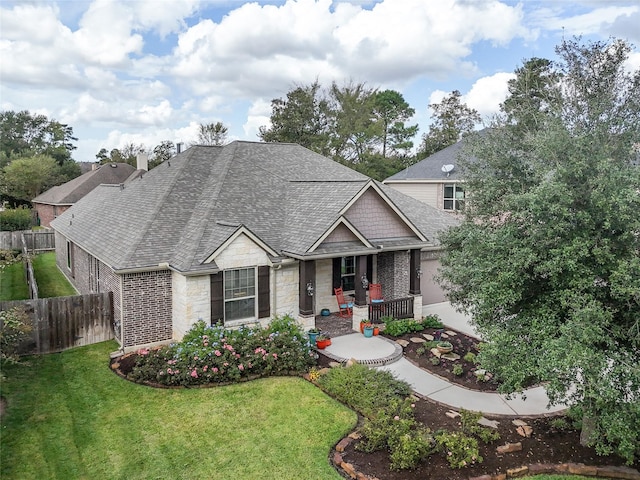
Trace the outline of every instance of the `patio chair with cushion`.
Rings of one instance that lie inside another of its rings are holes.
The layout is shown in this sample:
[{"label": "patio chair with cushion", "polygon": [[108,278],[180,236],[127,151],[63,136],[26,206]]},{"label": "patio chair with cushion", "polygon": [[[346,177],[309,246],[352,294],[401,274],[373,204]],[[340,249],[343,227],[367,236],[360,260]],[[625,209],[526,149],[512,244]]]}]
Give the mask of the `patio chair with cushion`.
[{"label": "patio chair with cushion", "polygon": [[370,285],[369,283],[369,293],[370,303],[372,304],[385,302],[382,296],[382,293],[381,284],[375,284],[371,283]]},{"label": "patio chair with cushion", "polygon": [[334,291],[338,305],[339,309],[339,313],[340,317],[346,318],[352,316],[353,303],[346,301],[344,295],[343,288],[341,287],[339,288],[335,288]]}]

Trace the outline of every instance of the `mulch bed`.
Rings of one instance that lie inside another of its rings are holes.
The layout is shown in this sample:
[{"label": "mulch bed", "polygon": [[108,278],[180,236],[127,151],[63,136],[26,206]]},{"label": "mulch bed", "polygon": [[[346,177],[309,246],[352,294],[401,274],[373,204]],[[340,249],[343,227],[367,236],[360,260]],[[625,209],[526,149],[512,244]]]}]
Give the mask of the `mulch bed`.
[{"label": "mulch bed", "polygon": [[[433,454],[415,469],[402,471],[392,471],[387,452],[366,453],[356,450],[357,440],[351,441],[340,455],[343,461],[352,464],[356,472],[383,480],[404,480],[420,478],[462,480],[485,475],[506,474],[507,470],[529,465],[584,464],[590,466],[623,466],[625,462],[616,456],[598,456],[594,449],[581,446],[579,442],[580,432],[569,428],[559,428],[554,420],[558,416],[549,416],[534,418],[495,416],[486,415],[486,419],[499,421],[497,428],[501,438],[492,444],[479,443],[483,462],[463,469],[451,469],[442,454]],[[477,353],[478,340],[458,332],[455,336],[448,338],[461,358],[457,362],[463,365],[466,375],[458,376],[451,373],[453,362],[444,361],[435,366],[429,359],[433,354],[416,355],[416,351],[422,344],[411,342],[411,338],[420,337],[423,333],[434,334],[437,329],[428,329],[422,332],[403,335],[400,339],[410,341],[404,351],[406,358],[420,366],[455,383],[471,389],[486,391],[495,391],[498,385],[495,381],[478,382],[473,372],[476,366],[461,359],[469,351]],[[443,430],[460,430],[460,421],[444,414],[453,410],[423,397],[415,403],[415,417],[432,431]],[[522,450],[510,453],[498,454],[495,449],[502,444],[521,442]],[[520,419],[526,422],[533,430],[529,438],[521,436],[512,421]],[[321,354],[318,360],[319,366],[328,366],[331,359]],[[640,461],[631,467],[640,471]],[[618,478],[640,478],[640,472],[635,476]]]}]

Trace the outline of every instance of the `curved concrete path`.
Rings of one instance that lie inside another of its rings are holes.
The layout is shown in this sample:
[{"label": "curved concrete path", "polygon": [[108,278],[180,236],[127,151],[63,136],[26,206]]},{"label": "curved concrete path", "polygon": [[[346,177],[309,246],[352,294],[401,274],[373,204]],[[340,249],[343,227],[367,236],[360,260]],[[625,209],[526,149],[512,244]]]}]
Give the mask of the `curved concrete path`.
[{"label": "curved concrete path", "polygon": [[548,398],[542,386],[525,390],[522,395],[516,395],[511,399],[507,399],[506,395],[496,393],[475,391],[461,387],[418,367],[402,357],[402,349],[397,357],[395,353],[399,345],[388,339],[381,337],[366,338],[360,332],[332,338],[332,345],[326,348],[324,353],[339,362],[354,358],[360,363],[371,365],[382,365],[377,367],[391,372],[399,379],[406,381],[416,393],[440,403],[456,408],[482,412],[489,415],[528,416],[537,416],[556,413],[566,409],[565,405],[557,405],[547,408]]}]

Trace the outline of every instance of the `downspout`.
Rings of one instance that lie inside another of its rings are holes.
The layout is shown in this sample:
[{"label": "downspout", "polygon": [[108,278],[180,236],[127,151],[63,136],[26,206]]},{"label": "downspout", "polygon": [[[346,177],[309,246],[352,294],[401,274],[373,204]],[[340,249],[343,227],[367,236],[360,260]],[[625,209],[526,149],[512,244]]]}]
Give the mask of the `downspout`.
[{"label": "downspout", "polygon": [[122,275],[120,275],[120,309],[119,307],[121,317],[120,322],[120,328],[121,332],[120,337],[121,348],[124,352],[125,347],[124,330],[124,320],[123,297],[124,292],[123,287],[124,279]]},{"label": "downspout", "polygon": [[277,313],[277,278],[276,280],[277,271],[281,269],[283,265],[279,264],[280,265],[273,265],[272,267],[273,275],[271,279],[272,286],[271,286],[272,296],[273,314],[270,316],[274,317]]}]

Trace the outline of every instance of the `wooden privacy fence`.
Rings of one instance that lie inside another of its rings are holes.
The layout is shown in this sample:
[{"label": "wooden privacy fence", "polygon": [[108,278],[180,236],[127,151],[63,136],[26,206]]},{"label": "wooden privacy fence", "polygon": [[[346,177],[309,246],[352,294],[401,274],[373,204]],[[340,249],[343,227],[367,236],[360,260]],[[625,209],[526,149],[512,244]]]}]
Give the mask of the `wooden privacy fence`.
[{"label": "wooden privacy fence", "polygon": [[[0,232],[0,249],[7,250],[23,250],[25,244],[28,251],[32,253],[38,252],[55,250],[55,233],[52,231],[22,231],[8,232],[4,231]],[[24,244],[22,237],[24,234]]]},{"label": "wooden privacy fence", "polygon": [[405,298],[397,299],[386,301],[379,303],[370,304],[369,311],[369,320],[372,322],[379,322],[382,317],[389,316],[397,319],[414,318],[414,297],[407,297]]},{"label": "wooden privacy fence", "polygon": [[113,323],[112,292],[75,296],[47,298],[18,301],[0,302],[0,311],[10,309],[14,307],[22,307],[31,316],[33,328],[33,340],[35,344],[35,351],[40,354],[58,352],[71,348],[106,341],[114,338],[112,327]]}]

